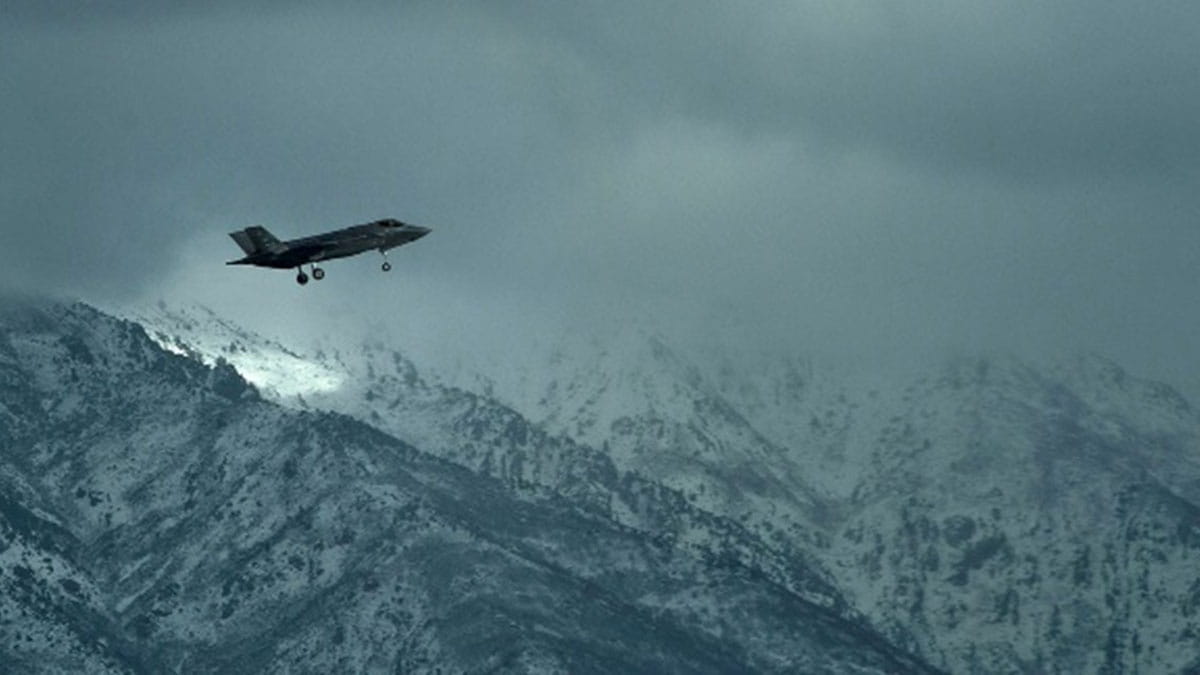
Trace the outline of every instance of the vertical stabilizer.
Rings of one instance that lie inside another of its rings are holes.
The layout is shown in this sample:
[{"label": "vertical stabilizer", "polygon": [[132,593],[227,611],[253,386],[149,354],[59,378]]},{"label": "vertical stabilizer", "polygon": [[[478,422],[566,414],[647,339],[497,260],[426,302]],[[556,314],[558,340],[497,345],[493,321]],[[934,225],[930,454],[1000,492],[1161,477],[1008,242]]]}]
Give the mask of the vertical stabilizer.
[{"label": "vertical stabilizer", "polygon": [[247,256],[274,250],[280,243],[278,239],[262,226],[252,226],[229,234]]}]

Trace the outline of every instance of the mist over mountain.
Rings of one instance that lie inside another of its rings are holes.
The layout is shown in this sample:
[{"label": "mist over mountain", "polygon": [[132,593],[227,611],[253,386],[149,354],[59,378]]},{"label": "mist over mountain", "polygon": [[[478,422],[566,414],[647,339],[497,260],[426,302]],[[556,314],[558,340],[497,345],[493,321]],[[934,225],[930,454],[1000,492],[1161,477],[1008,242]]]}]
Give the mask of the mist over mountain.
[{"label": "mist over mountain", "polygon": [[[506,341],[530,322],[554,328],[568,319],[623,324],[640,312],[671,319],[672,336],[738,330],[747,347],[834,352],[851,362],[898,362],[984,348],[1035,356],[1083,350],[1109,355],[1130,370],[1200,393],[1200,353],[1196,351],[1200,196],[1200,53],[1191,48],[1199,8],[1180,1],[1154,12],[1067,0],[1050,5],[984,0],[974,4],[767,3],[750,10],[696,2],[513,5],[312,1],[241,8],[237,3],[69,3],[11,0],[0,6],[0,75],[8,93],[0,103],[1,285],[108,303],[146,297],[195,298],[257,329],[304,334],[330,324],[356,332],[429,322],[434,339],[470,332],[481,342]],[[377,264],[361,259],[329,266],[329,284],[297,290],[290,274],[220,267],[238,251],[225,233],[259,223],[285,239],[388,217],[433,226],[434,234],[401,253],[392,277],[381,283]]]}]

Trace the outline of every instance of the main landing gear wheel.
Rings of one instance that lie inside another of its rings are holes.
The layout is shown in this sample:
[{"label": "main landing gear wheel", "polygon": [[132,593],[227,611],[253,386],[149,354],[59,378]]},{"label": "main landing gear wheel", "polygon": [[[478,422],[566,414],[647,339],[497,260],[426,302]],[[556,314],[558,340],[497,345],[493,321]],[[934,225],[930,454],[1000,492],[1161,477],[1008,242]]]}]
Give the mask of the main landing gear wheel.
[{"label": "main landing gear wheel", "polygon": [[302,286],[308,283],[309,279],[308,275],[301,271],[297,273],[296,279],[297,283]]},{"label": "main landing gear wheel", "polygon": [[312,278],[315,280],[321,280],[325,277],[325,273],[323,269],[319,267],[314,267],[312,270]]},{"label": "main landing gear wheel", "polygon": [[381,266],[382,271],[387,272],[389,272],[392,268],[391,264],[390,263],[385,261]]}]

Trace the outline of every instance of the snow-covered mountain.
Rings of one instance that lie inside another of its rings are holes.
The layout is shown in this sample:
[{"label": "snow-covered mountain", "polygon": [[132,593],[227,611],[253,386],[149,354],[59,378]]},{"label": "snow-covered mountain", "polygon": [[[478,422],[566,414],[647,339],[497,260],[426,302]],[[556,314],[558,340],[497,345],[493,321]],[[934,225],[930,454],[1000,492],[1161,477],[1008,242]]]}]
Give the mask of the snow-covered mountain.
[{"label": "snow-covered mountain", "polygon": [[[762,567],[790,590],[848,616],[861,612],[894,643],[951,672],[1184,672],[1200,668],[1200,421],[1186,399],[1164,385],[1143,381],[1097,357],[1046,367],[1002,356],[956,359],[908,377],[848,376],[794,355],[749,360],[739,354],[681,351],[650,331],[629,328],[546,346],[526,360],[511,359],[486,372],[431,373],[384,344],[323,352],[282,347],[198,311],[157,310],[142,318],[162,344],[226,359],[287,406],[341,411],[459,464],[503,480],[519,492],[541,488],[601,507],[615,523],[649,532],[675,521],[664,512],[705,514],[741,533],[734,557]],[[668,509],[639,505],[612,486],[630,482],[674,500]],[[692,541],[713,541],[714,533],[688,527]],[[805,573],[788,572],[783,560],[802,562]],[[275,385],[263,373],[282,373]]]},{"label": "snow-covered mountain", "polygon": [[1136,380],[1104,360],[1086,359],[1056,372],[1034,369],[1013,360],[960,361],[908,389],[884,418],[875,418],[867,471],[846,505],[847,517],[830,552],[845,588],[855,589],[855,603],[905,644],[922,644],[921,652],[935,662],[986,671],[1019,667],[1036,672],[1176,672],[1194,663],[1198,653],[1196,603],[1200,598],[1200,452],[1195,411],[1168,387]]},{"label": "snow-covered mountain", "polygon": [[[1200,644],[1200,417],[1180,395],[1165,385],[1140,380],[1096,356],[1054,366],[1033,366],[1009,357],[958,359],[907,380],[849,376],[784,357],[756,371],[730,357],[687,361],[656,339],[635,360],[627,361],[601,350],[545,368],[548,393],[528,414],[565,434],[581,419],[592,444],[671,457],[692,447],[683,428],[712,449],[710,475],[721,476],[721,466],[741,467],[750,451],[761,474],[774,476],[776,482],[751,484],[759,517],[745,517],[710,501],[705,507],[740,519],[761,535],[775,534],[772,525],[797,523],[823,535],[804,539],[854,605],[899,643],[952,672],[1172,672],[1196,667]],[[651,476],[658,466],[630,466]],[[800,495],[808,508],[793,508]],[[613,414],[613,400],[626,407]]]},{"label": "snow-covered mountain", "polygon": [[[488,455],[503,463],[545,461],[565,452],[510,454],[549,441],[513,411],[471,395],[445,390],[445,418],[415,433],[428,438],[447,431],[435,453],[448,455],[466,437],[477,443],[452,463],[345,415],[281,406],[265,397],[226,363],[208,364],[160,346],[138,326],[81,305],[5,300],[0,303],[0,660],[8,672],[860,672],[933,672],[921,660],[887,643],[815,569],[779,553],[737,524],[696,509],[672,490],[625,475],[593,453],[583,466],[542,474],[519,467],[483,473],[466,464]],[[561,480],[594,487],[558,490],[548,483]],[[563,448],[583,449],[562,438]]]},{"label": "snow-covered mountain", "polygon": [[[203,308],[180,310],[159,307],[139,315],[154,339],[172,351],[198,353],[211,364],[226,361],[260,379],[268,395],[285,405],[306,410],[332,410],[354,417],[440,457],[498,479],[517,492],[535,494],[553,493],[601,509],[621,525],[667,536],[679,536],[692,543],[737,539],[736,549],[775,570],[775,581],[819,604],[836,608],[844,605],[823,566],[802,543],[815,534],[795,525],[790,537],[748,534],[745,520],[756,513],[740,510],[741,518],[732,517],[696,491],[681,491],[660,475],[631,471],[613,460],[608,448],[595,449],[561,433],[553,434],[495,398],[495,382],[478,377],[491,397],[444,384],[445,375],[427,380],[403,354],[371,341],[346,354],[331,348],[319,349],[306,356],[227,322]],[[304,389],[303,378],[279,387],[269,374],[285,372],[295,358],[309,361],[298,373],[321,372],[321,382],[336,378],[342,386],[289,397],[278,392]],[[666,502],[666,506],[649,504],[646,495],[655,495],[651,501]],[[204,334],[196,340],[189,336],[197,330]]]}]

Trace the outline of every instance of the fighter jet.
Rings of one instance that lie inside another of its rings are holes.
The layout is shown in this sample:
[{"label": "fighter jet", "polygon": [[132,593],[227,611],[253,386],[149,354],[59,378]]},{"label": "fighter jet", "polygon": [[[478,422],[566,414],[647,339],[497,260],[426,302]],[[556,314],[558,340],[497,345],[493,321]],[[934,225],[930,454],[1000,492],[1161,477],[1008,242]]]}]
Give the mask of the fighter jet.
[{"label": "fighter jet", "polygon": [[321,234],[287,241],[280,241],[262,226],[253,226],[229,234],[247,255],[243,258],[227,262],[231,265],[251,265],[281,269],[297,268],[296,282],[302,285],[307,284],[310,276],[303,271],[303,265],[310,265],[313,280],[324,279],[324,270],[316,265],[321,261],[350,256],[376,249],[385,257],[381,267],[384,272],[391,271],[391,265],[386,259],[388,250],[419,239],[430,232],[429,228],[404,223],[394,219],[384,219]]}]

